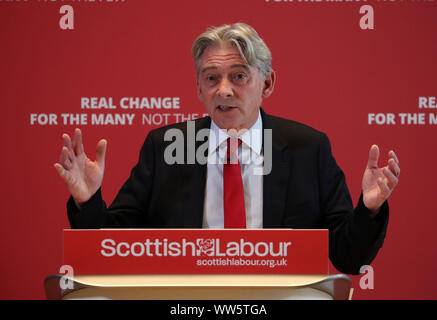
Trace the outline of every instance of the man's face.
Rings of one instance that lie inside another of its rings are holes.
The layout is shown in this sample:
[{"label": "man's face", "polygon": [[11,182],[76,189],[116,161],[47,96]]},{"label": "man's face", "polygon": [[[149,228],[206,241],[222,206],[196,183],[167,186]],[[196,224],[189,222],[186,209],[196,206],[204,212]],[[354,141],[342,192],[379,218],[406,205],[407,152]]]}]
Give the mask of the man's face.
[{"label": "man's face", "polygon": [[269,96],[273,90],[274,78],[274,72],[265,79],[260,74],[257,68],[247,65],[236,48],[232,46],[221,47],[215,46],[206,49],[202,55],[198,78],[198,96],[201,102],[203,102],[208,113],[215,123],[222,129],[231,129],[240,130],[244,128],[248,129],[256,122],[261,104],[263,98]]}]

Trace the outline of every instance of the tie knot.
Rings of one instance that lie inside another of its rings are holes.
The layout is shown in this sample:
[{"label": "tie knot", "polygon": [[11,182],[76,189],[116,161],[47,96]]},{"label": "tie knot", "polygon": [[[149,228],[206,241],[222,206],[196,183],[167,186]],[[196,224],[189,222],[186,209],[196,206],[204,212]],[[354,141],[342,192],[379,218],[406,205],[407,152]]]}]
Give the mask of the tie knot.
[{"label": "tie knot", "polygon": [[238,154],[237,152],[238,148],[242,143],[241,139],[234,137],[227,139],[227,163],[231,164],[235,164],[238,163]]}]

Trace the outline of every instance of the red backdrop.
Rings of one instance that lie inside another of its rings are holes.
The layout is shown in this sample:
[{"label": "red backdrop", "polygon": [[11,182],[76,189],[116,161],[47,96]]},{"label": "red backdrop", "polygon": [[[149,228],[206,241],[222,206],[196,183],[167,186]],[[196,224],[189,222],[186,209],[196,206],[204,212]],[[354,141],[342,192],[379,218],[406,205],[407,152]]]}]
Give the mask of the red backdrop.
[{"label": "red backdrop", "polygon": [[[175,114],[205,113],[196,95],[195,76],[190,51],[193,40],[209,26],[242,21],[253,26],[270,47],[278,80],[273,96],[265,101],[263,107],[269,113],[303,122],[327,133],[331,140],[334,155],[344,171],[355,204],[360,193],[361,179],[371,144],[378,143],[382,152],[381,164],[386,161],[388,151],[393,148],[398,154],[402,171],[399,185],[390,199],[391,215],[385,244],[374,262],[374,290],[360,289],[360,276],[353,276],[354,299],[436,299],[437,236],[434,231],[437,220],[434,206],[437,153],[435,147],[436,125],[428,123],[428,118],[437,114],[436,109],[419,109],[419,97],[437,97],[437,5],[435,1],[299,2],[252,0],[188,1],[143,1],[129,0],[117,2],[31,1],[0,1],[0,43],[1,171],[1,227],[0,299],[44,299],[43,280],[47,275],[58,272],[62,261],[62,228],[69,228],[65,207],[68,191],[53,167],[59,156],[64,132],[72,134],[75,125],[63,124],[61,113],[98,114],[135,113],[133,125],[78,125],[83,129],[85,148],[90,158],[94,158],[95,145],[100,138],[108,139],[107,159],[103,190],[104,199],[110,203],[137,160],[139,149],[147,133],[157,125],[142,124],[142,115],[169,113],[168,123],[175,122]],[[121,97],[180,97],[180,110],[81,110],[81,97],[112,97],[116,105]],[[74,30],[61,30],[59,8],[66,3],[74,8]],[[373,5],[375,24],[373,30],[361,30],[360,25],[360,6]],[[368,113],[393,113],[398,117],[395,125],[368,123]],[[398,113],[425,113],[425,124],[401,124]],[[32,124],[32,114],[56,114],[57,125]]]}]

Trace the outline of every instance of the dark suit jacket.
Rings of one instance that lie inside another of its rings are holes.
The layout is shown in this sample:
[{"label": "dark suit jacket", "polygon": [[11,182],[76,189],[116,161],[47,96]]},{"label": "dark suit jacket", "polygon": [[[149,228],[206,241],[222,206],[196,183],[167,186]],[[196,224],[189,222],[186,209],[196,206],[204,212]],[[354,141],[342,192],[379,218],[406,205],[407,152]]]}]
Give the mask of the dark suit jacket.
[{"label": "dark suit jacket", "polygon": [[[329,229],[330,239],[330,259],[338,270],[345,273],[358,274],[361,266],[370,264],[375,257],[384,240],[388,222],[388,205],[386,201],[377,217],[372,218],[369,211],[364,205],[361,197],[354,211],[344,175],[332,155],[329,140],[325,134],[297,122],[268,115],[261,110],[264,129],[272,129],[272,168],[271,173],[263,177],[263,228],[280,228]],[[99,191],[78,211],[71,197],[66,205],[71,228],[202,228],[207,165],[197,164],[169,165],[164,162],[164,150],[171,142],[163,140],[164,134],[169,128],[179,128],[186,137],[187,129],[186,123],[179,123],[150,131],[141,149],[138,163],[132,170],[129,178],[122,187],[111,206],[107,209]],[[196,131],[210,127],[211,119],[207,117],[195,121]],[[205,142],[196,141],[196,149]]]}]

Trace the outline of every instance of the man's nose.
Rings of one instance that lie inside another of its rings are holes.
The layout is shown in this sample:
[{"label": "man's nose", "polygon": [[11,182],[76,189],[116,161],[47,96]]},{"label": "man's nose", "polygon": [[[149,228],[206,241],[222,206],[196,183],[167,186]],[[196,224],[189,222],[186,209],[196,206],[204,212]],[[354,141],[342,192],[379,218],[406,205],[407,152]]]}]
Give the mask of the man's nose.
[{"label": "man's nose", "polygon": [[234,92],[232,83],[227,79],[225,78],[223,78],[220,83],[217,91],[217,95],[224,99],[229,98],[234,96]]}]

